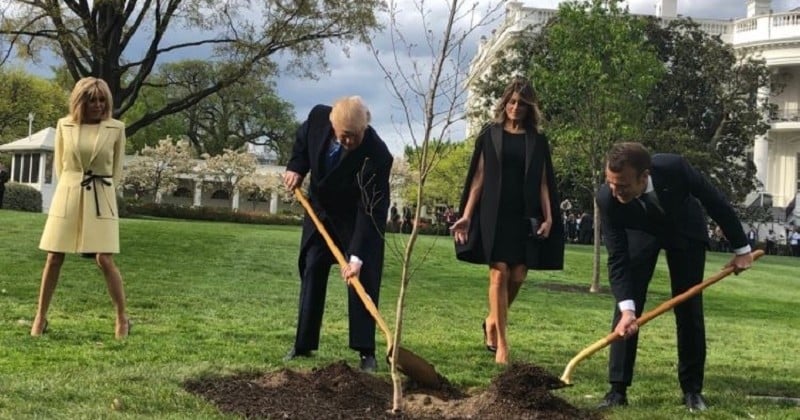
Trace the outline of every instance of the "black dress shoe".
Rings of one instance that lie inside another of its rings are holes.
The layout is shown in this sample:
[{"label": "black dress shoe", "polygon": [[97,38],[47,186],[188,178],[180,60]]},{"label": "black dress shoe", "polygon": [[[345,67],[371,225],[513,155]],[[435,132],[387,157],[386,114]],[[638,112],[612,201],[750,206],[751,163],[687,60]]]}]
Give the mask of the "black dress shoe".
[{"label": "black dress shoe", "polygon": [[377,371],[377,363],[374,354],[370,354],[360,353],[360,370],[369,373],[373,373]]},{"label": "black dress shoe", "polygon": [[617,391],[611,390],[604,396],[603,401],[596,407],[599,409],[604,409],[628,405],[626,394]]},{"label": "black dress shoe", "polygon": [[311,357],[311,351],[307,350],[299,350],[294,347],[292,347],[283,358],[284,361],[289,361],[298,357]]},{"label": "black dress shoe", "polygon": [[496,346],[493,346],[486,344],[487,340],[487,334],[486,324],[485,320],[482,324],[483,336],[484,343],[488,352],[496,353],[497,349]]},{"label": "black dress shoe", "polygon": [[684,394],[684,402],[688,410],[691,412],[705,411],[707,409],[707,405],[704,399],[700,393],[688,392]]}]

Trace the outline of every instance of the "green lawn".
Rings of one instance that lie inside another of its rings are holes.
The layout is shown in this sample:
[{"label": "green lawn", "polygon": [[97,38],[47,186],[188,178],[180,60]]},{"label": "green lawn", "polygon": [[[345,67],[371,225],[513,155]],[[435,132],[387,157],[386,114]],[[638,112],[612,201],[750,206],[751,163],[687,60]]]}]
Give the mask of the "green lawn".
[{"label": "green lawn", "polygon": [[[344,359],[354,365],[357,356],[347,348],[346,297],[344,283],[332,276],[328,295],[321,347],[316,357],[286,364],[280,359],[293,342],[299,284],[296,265],[300,228],[161,220],[126,219],[121,222],[122,253],[116,258],[126,283],[130,311],[134,324],[130,336],[124,343],[113,340],[113,313],[102,276],[91,260],[68,256],[49,316],[50,330],[41,339],[28,336],[45,255],[37,246],[45,215],[0,211],[0,418],[226,418],[208,403],[184,391],[181,385],[188,378],[241,371],[268,371],[286,367],[308,369]],[[764,257],[749,272],[725,279],[705,292],[708,351],[705,394],[712,407],[705,415],[689,416],[681,405],[676,375],[676,357],[673,316],[666,314],[643,327],[634,386],[629,391],[630,407],[609,412],[612,419],[731,418],[800,419],[800,406],[747,397],[754,394],[800,397],[800,260],[783,257]],[[434,363],[440,373],[467,390],[485,387],[500,371],[483,347],[480,325],[486,311],[486,268],[455,261],[449,238],[423,237],[418,245],[418,255],[428,254],[416,271],[409,290],[404,346]],[[569,246],[564,272],[532,272],[510,314],[511,359],[537,364],[559,376],[574,354],[608,333],[613,300],[608,293],[558,292],[542,287],[543,283],[563,283],[588,288],[591,265],[591,247]],[[578,407],[593,407],[606,390],[607,349],[580,363],[573,377],[575,386],[555,392]],[[399,236],[390,236],[380,308],[392,325],[399,275]],[[668,298],[666,267],[661,261],[649,295],[650,307]],[[717,272],[729,256],[709,254],[707,275]],[[114,411],[110,405],[115,398],[123,402],[123,410]]]}]

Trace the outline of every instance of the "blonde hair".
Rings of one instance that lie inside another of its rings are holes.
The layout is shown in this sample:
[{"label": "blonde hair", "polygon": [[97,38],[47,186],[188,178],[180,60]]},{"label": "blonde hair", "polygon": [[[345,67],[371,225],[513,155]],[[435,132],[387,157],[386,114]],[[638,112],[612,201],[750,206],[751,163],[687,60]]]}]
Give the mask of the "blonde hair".
[{"label": "blonde hair", "polygon": [[334,126],[341,129],[348,128],[354,129],[363,132],[367,127],[370,121],[371,116],[367,107],[360,96],[352,96],[339,99],[335,102],[332,108],[329,119]]},{"label": "blonde hair", "polygon": [[81,123],[83,122],[85,106],[88,101],[99,96],[105,98],[106,106],[102,116],[102,121],[111,118],[113,105],[113,98],[109,87],[105,81],[101,79],[93,77],[86,77],[79,80],[76,84],[71,93],[69,103],[69,115],[74,122]]}]

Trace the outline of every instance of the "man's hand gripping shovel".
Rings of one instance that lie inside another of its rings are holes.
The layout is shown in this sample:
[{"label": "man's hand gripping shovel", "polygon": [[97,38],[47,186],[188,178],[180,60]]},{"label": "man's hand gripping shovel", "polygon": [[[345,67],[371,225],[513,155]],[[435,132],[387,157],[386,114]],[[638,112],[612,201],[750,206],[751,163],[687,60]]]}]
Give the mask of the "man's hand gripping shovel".
[{"label": "man's hand gripping shovel", "polygon": [[[735,271],[733,267],[727,267],[722,270],[682,293],[664,302],[654,309],[643,314],[636,321],[639,327],[660,315],[672,309],[679,304],[696,295],[709,286],[723,279]],[[623,338],[618,334],[613,332],[579,352],[576,356],[571,359],[560,378],[562,382],[561,387],[572,385],[571,377],[578,363],[592,355],[609,344]],[[757,250],[751,253],[754,261],[760,258],[765,253],[761,250]]]}]

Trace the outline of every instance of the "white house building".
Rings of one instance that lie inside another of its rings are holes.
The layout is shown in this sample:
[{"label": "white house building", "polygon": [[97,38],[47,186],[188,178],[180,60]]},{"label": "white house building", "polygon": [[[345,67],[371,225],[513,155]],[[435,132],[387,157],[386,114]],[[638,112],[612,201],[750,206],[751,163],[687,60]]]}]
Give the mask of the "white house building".
[{"label": "white house building", "polygon": [[53,157],[55,133],[55,129],[50,126],[42,130],[23,138],[0,146],[0,153],[4,152],[12,154],[10,174],[10,182],[13,182],[30,186],[41,192],[43,212],[47,212],[54,192],[57,177],[53,172]]},{"label": "white house building", "polygon": [[[761,95],[772,95],[771,102],[777,105],[779,110],[766,134],[753,139],[752,151],[758,179],[764,187],[750,196],[749,201],[765,194],[772,199],[772,206],[784,208],[798,202],[797,197],[800,190],[800,7],[787,11],[773,11],[771,0],[746,0],[747,16],[730,20],[706,19],[693,19],[704,31],[721,37],[724,42],[730,43],[740,56],[764,59],[772,73],[786,82],[784,90],[776,94],[765,91]],[[524,31],[537,30],[552,17],[556,15],[556,10],[527,7],[520,1],[507,1],[505,19],[490,37],[482,39],[470,68],[470,80],[474,80],[488,73],[496,54],[509,46],[517,35]],[[678,18],[677,0],[654,0],[656,15],[665,20]],[[468,107],[478,102],[476,95],[470,87]],[[794,207],[794,220],[800,220],[800,204]],[[477,128],[473,124],[468,124],[468,136]]]}]

